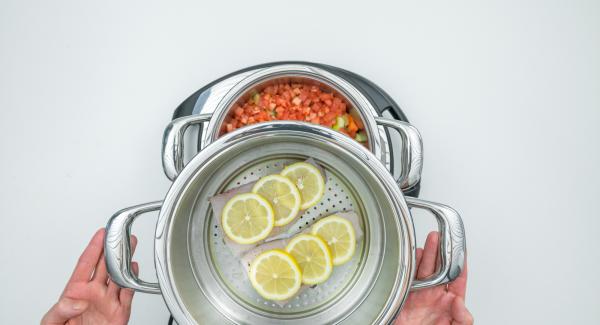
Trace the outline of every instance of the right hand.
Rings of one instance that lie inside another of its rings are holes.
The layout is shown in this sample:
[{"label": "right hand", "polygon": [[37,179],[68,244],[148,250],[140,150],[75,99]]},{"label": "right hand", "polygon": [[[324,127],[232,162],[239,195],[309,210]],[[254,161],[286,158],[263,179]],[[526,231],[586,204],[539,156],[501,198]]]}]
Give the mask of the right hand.
[{"label": "right hand", "polygon": [[[436,286],[429,288],[420,289],[409,293],[408,297],[398,317],[395,322],[395,325],[473,325],[473,318],[464,303],[466,291],[467,273],[466,260],[465,267],[459,277],[447,285]],[[431,232],[427,238],[424,249],[418,248],[416,254],[417,278],[423,280],[434,274],[437,263],[439,246],[439,232]]]},{"label": "right hand", "polygon": [[[124,325],[128,323],[134,291],[130,289],[122,289],[109,279],[103,253],[105,229],[98,230],[81,256],[71,277],[58,301],[44,316],[41,322],[42,325],[82,325],[86,324],[95,325]],[[136,237],[132,235],[131,244],[134,251],[137,241]],[[132,262],[133,271],[137,274],[138,270],[138,263]]]}]

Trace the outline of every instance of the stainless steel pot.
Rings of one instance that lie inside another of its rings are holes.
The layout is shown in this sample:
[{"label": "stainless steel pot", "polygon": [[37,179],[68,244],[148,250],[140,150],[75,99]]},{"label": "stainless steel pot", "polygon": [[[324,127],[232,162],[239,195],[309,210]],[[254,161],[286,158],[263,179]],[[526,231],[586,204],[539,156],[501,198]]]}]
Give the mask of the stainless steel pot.
[{"label": "stainless steel pot", "polygon": [[417,129],[408,123],[380,116],[367,97],[358,89],[343,78],[316,66],[299,64],[281,64],[258,69],[244,73],[226,86],[220,87],[214,87],[212,97],[205,100],[202,114],[187,116],[173,120],[166,129],[163,145],[163,165],[165,173],[169,179],[174,180],[184,166],[183,156],[184,150],[184,134],[189,125],[202,124],[201,133],[201,149],[216,140],[221,134],[225,118],[230,112],[235,103],[242,103],[253,93],[261,90],[270,84],[281,82],[290,82],[306,83],[316,85],[326,92],[334,93],[345,99],[350,106],[350,113],[364,124],[368,138],[369,150],[391,170],[391,150],[389,146],[387,133],[389,129],[395,130],[400,137],[403,145],[400,153],[395,155],[401,159],[400,166],[400,172],[397,176],[397,181],[403,191],[409,191],[419,183],[422,167],[422,142],[421,137]]},{"label": "stainless steel pot", "polygon": [[[401,307],[409,290],[444,284],[456,278],[462,270],[465,252],[465,240],[462,222],[457,212],[444,205],[404,196],[395,180],[376,156],[354,140],[324,127],[298,122],[281,121],[259,124],[243,128],[219,138],[195,156],[176,178],[163,201],[144,204],[124,209],[116,213],[108,222],[105,249],[107,267],[112,280],[121,286],[143,292],[161,294],[178,324],[277,324],[283,321],[293,324],[385,324],[391,322]],[[350,207],[359,214],[365,235],[352,261],[339,268],[326,283],[309,290],[282,307],[257,296],[249,286],[238,260],[231,255],[223,243],[208,201],[210,197],[223,191],[254,180],[289,162],[313,157],[326,170],[328,190],[322,203],[305,213],[306,226],[310,226],[310,215],[327,215]],[[415,266],[415,243],[413,223],[409,208],[427,209],[437,218],[441,233],[441,264],[439,272],[425,281],[414,280]],[[133,222],[139,215],[160,209],[155,236],[155,261],[158,283],[148,283],[137,278],[131,271],[130,229]]]}]

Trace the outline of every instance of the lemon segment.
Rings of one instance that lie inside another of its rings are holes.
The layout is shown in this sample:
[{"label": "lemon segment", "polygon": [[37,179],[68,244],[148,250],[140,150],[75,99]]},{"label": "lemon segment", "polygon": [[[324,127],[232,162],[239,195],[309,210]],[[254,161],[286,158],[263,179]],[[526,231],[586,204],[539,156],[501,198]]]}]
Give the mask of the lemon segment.
[{"label": "lemon segment", "polygon": [[273,209],[267,200],[259,195],[252,193],[237,194],[227,202],[223,209],[221,217],[221,224],[224,231],[228,238],[237,243],[242,244],[252,244],[257,242],[266,238],[273,229],[275,222],[274,213]]},{"label": "lemon segment", "polygon": [[300,193],[294,184],[287,178],[280,175],[269,175],[261,178],[252,188],[252,192],[260,195],[269,201],[274,210],[275,226],[282,226],[291,222],[299,213],[301,204],[301,197]]},{"label": "lemon segment", "polygon": [[328,245],[320,238],[316,236],[307,234],[302,234],[293,238],[286,247],[286,251],[292,255],[299,265],[302,272],[302,282],[309,285],[318,284],[326,281],[330,276],[333,270],[333,266],[332,257]]},{"label": "lemon segment", "polygon": [[325,181],[319,169],[313,165],[305,162],[299,162],[288,166],[281,172],[281,175],[286,177],[292,181],[296,185],[300,192],[302,199],[301,209],[304,210],[316,205],[322,198],[325,192]]},{"label": "lemon segment", "polygon": [[354,228],[351,222],[336,215],[332,215],[322,219],[315,223],[312,228],[311,233],[323,239],[329,246],[331,250],[333,261],[333,265],[340,265],[349,261],[352,257],[354,255],[356,243],[356,237]]},{"label": "lemon segment", "polygon": [[250,266],[249,275],[251,283],[255,290],[264,298],[270,300],[285,300],[291,298],[297,293],[301,286],[302,280],[302,273],[300,268],[292,256],[288,252],[276,249],[263,252],[253,260]]}]

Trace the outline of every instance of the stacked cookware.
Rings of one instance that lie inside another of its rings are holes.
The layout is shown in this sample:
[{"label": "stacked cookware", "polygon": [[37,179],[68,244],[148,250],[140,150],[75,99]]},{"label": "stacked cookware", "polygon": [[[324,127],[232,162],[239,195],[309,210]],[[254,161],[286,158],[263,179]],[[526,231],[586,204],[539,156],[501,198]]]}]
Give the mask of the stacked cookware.
[{"label": "stacked cookware", "polygon": [[[165,175],[174,182],[163,200],[135,206],[118,211],[108,222],[105,246],[107,266],[111,279],[121,286],[148,293],[161,294],[177,324],[278,324],[284,321],[293,324],[388,324],[395,318],[410,290],[446,284],[462,272],[466,247],[463,224],[458,213],[448,206],[418,199],[422,162],[422,141],[418,130],[410,124],[396,103],[378,86],[355,74],[332,66],[302,62],[280,62],[251,67],[228,75],[200,89],[178,107],[164,134],[162,158]],[[288,163],[313,158],[326,171],[327,183],[324,203],[308,212],[316,216],[351,207],[360,215],[364,238],[351,263],[335,274],[335,279],[304,292],[285,304],[277,304],[261,298],[252,291],[239,261],[228,250],[211,209],[209,198],[241,184],[255,180]],[[365,129],[368,140],[365,146],[330,128],[298,121],[273,121],[251,125],[222,135],[223,124],[234,106],[247,100],[249,96],[273,83],[308,83],[345,99]],[[155,233],[155,261],[158,283],[146,283],[133,274],[131,267],[130,229],[135,218],[147,212],[160,210]],[[440,265],[436,274],[425,280],[414,279],[416,244],[411,209],[428,210],[438,221],[440,233]],[[197,140],[191,160],[186,164],[184,157],[190,140]],[[198,135],[192,139],[189,135],[191,126]]]}]

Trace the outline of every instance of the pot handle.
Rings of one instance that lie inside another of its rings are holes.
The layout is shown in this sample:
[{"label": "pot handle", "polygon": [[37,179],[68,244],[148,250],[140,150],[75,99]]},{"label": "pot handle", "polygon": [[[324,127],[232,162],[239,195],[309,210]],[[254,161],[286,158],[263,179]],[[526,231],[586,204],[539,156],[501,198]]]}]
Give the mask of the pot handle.
[{"label": "pot handle", "polygon": [[184,165],[183,159],[184,147],[183,137],[187,129],[190,125],[208,122],[212,116],[212,114],[197,114],[178,118],[171,121],[165,130],[163,135],[162,158],[163,168],[166,175],[172,182],[183,169]]},{"label": "pot handle", "polygon": [[135,219],[140,215],[149,212],[160,210],[163,201],[156,201],[127,208],[119,211],[111,217],[106,227],[106,235],[104,244],[104,248],[107,270],[112,281],[124,288],[130,288],[141,292],[157,294],[161,293],[158,283],[151,283],[141,280],[132,272],[131,263],[132,258],[130,241],[131,233],[131,227]]},{"label": "pot handle", "polygon": [[432,213],[436,218],[438,222],[440,234],[440,242],[441,264],[439,272],[424,280],[413,280],[412,289],[418,289],[431,287],[448,283],[457,278],[461,273],[464,267],[464,263],[466,252],[466,243],[464,227],[460,216],[457,211],[448,206],[441,204],[418,199],[410,197],[405,197],[407,203],[410,208],[417,208],[426,210]]},{"label": "pot handle", "polygon": [[422,138],[417,128],[408,123],[383,117],[375,117],[375,120],[378,125],[391,128],[397,131],[402,139],[403,145],[401,156],[401,164],[402,168],[401,173],[397,179],[397,183],[403,191],[405,191],[417,185],[420,180],[422,170],[423,150]]}]

